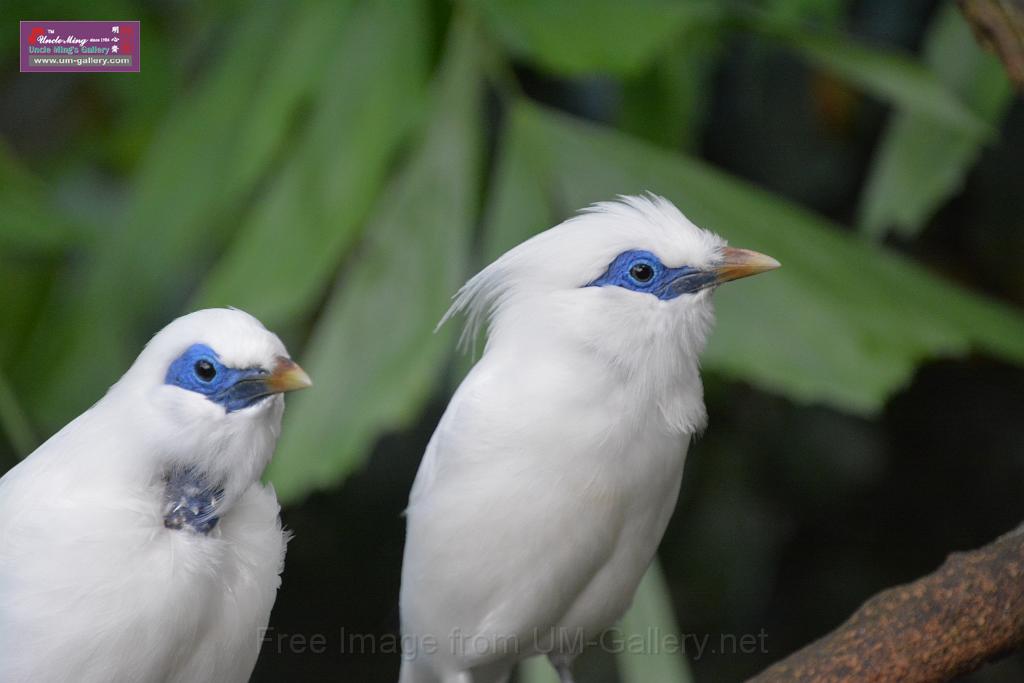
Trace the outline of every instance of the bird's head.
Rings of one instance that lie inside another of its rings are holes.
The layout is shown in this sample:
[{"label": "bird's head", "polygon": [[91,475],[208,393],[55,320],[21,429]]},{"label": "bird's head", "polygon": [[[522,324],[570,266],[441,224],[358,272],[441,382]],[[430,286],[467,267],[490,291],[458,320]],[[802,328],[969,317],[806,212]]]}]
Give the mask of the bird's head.
[{"label": "bird's head", "polygon": [[144,435],[151,448],[167,465],[197,468],[219,480],[256,481],[269,460],[279,433],[284,404],[282,393],[311,386],[310,378],[289,356],[281,340],[248,313],[233,309],[205,309],[180,317],[156,334],[121,380],[111,390],[109,397],[128,419],[144,421],[136,431]]},{"label": "bird's head", "polygon": [[698,353],[703,350],[713,318],[711,294],[722,283],[777,268],[779,262],[756,252],[728,247],[722,238],[691,223],[670,201],[650,194],[595,204],[574,217],[514,247],[464,285],[445,319],[463,310],[469,315],[462,342],[472,341],[485,320],[489,320],[488,348],[508,343],[518,348],[568,349],[594,357],[646,386],[663,382],[680,382],[680,374],[696,374]]}]

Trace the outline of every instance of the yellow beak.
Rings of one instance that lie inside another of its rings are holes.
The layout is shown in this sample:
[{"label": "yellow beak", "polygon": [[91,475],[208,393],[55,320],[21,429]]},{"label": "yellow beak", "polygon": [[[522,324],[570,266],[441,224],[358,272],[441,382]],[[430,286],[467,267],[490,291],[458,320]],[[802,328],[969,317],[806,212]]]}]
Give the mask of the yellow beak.
[{"label": "yellow beak", "polygon": [[312,386],[312,381],[306,372],[297,364],[289,358],[279,356],[271,374],[265,381],[266,386],[274,393],[279,393],[303,389]]},{"label": "yellow beak", "polygon": [[715,283],[718,284],[754,275],[779,268],[781,264],[776,259],[758,252],[738,248],[728,247],[723,250],[723,258],[715,268]]}]

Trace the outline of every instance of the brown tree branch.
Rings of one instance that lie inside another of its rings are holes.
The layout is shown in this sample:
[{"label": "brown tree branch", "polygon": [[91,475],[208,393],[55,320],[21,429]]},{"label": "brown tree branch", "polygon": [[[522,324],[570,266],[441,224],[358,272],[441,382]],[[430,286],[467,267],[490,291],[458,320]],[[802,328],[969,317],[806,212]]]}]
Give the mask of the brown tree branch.
[{"label": "brown tree branch", "polygon": [[978,42],[1001,59],[1010,78],[1019,90],[1024,88],[1024,0],[957,0],[960,10],[971,26]]},{"label": "brown tree branch", "polygon": [[862,683],[873,682],[930,683],[946,681],[975,669],[1024,645],[1024,525],[988,545],[970,552],[952,554],[935,572],[908,584],[888,589],[869,599],[853,616],[831,633],[800,650],[751,679],[750,683],[812,682],[819,683]]}]

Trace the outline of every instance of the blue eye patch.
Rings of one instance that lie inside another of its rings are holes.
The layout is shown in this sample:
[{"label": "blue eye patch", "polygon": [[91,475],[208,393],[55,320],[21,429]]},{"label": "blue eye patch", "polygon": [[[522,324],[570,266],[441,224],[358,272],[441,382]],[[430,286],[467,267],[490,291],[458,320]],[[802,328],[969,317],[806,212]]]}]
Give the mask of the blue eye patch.
[{"label": "blue eye patch", "polygon": [[216,353],[206,344],[194,344],[171,363],[165,378],[165,383],[204,395],[210,400],[224,407],[226,412],[233,412],[253,405],[265,397],[276,392],[266,386],[270,373],[262,368],[232,368],[223,364]]},{"label": "blue eye patch", "polygon": [[673,268],[666,267],[653,253],[642,250],[629,250],[616,256],[602,275],[585,286],[615,286],[638,292],[651,294],[662,300],[671,300],[683,294],[693,294],[716,283],[716,275],[715,271],[703,270],[688,266]]}]

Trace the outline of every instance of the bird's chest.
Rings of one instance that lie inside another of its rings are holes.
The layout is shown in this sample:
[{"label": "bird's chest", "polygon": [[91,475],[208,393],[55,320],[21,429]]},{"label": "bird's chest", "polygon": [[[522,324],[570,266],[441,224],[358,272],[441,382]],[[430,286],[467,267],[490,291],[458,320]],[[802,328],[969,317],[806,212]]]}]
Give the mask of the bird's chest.
[{"label": "bird's chest", "polygon": [[590,485],[580,489],[577,516],[599,526],[603,532],[595,537],[603,542],[602,560],[585,582],[576,587],[578,593],[568,608],[557,620],[557,625],[570,631],[580,628],[593,635],[622,615],[631,599],[659,544],[675,507],[681,482],[687,444],[685,438],[666,435],[662,437],[648,435],[631,440],[628,448],[617,449],[613,460],[608,461]]},{"label": "bird's chest", "polygon": [[265,520],[257,519],[249,510],[234,508],[224,511],[212,506],[213,518],[203,516],[206,497],[199,495],[198,512],[180,509],[175,513],[184,520],[180,528],[168,523],[166,516],[155,548],[167,570],[161,577],[166,614],[174,615],[161,626],[166,634],[177,629],[178,636],[164,641],[173,649],[169,654],[180,681],[199,680],[234,680],[228,673],[256,652],[260,628],[265,625],[277,586],[284,541],[276,515],[276,506],[268,509]]},{"label": "bird's chest", "polygon": [[588,469],[576,468],[579,485],[578,494],[581,501],[593,510],[603,512],[608,522],[621,528],[627,537],[636,531],[643,535],[644,530],[659,526],[661,519],[674,505],[682,475],[687,445],[687,437],[661,432],[624,429],[624,433],[608,436],[600,448],[592,452]]},{"label": "bird's chest", "polygon": [[596,363],[560,360],[544,362],[513,380],[506,372],[494,373],[455,412],[442,437],[464,453],[493,452],[470,466],[509,470],[511,474],[532,482],[531,489],[539,496],[548,482],[558,500],[571,500],[595,514],[621,518],[659,513],[663,499],[675,499],[689,436],[672,429],[664,422],[659,405],[631,382]]}]

